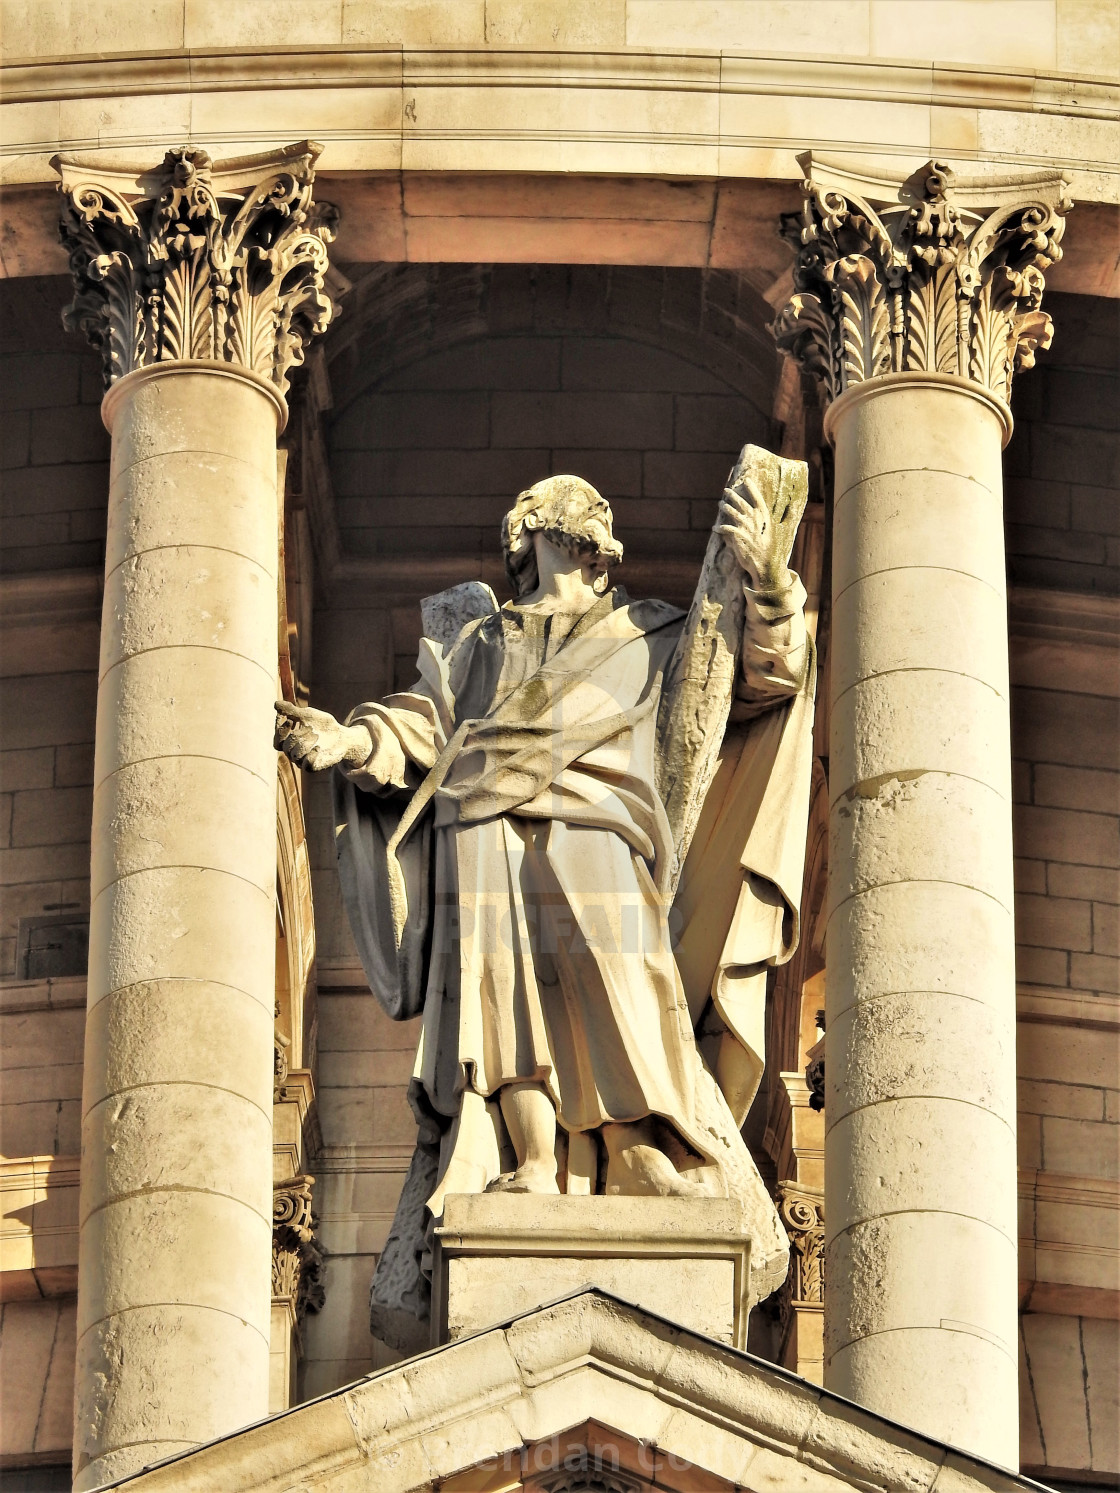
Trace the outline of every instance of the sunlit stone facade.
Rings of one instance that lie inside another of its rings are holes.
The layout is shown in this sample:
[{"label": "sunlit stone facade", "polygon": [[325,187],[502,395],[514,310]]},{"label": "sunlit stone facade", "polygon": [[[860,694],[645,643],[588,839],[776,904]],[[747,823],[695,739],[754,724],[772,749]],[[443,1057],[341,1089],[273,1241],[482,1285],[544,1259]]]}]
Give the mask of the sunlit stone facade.
[{"label": "sunlit stone facade", "polygon": [[[616,1489],[980,1488],[1113,1486],[1120,1471],[1120,963],[1118,207],[1120,21],[1110,0],[377,0],[3,2],[0,354],[2,359],[0,1111],[3,1151],[0,1473],[17,1489],[94,1488],[162,1462],[135,1485],[156,1488]],[[742,1133],[790,1242],[786,1284],[756,1306],[749,1298],[750,1232],[728,1200],[616,1199],[456,1199],[433,1246],[434,1313],[410,1344],[370,1335],[369,1293],[418,1137],[407,1095],[420,1023],[390,1021],[370,992],[340,892],[329,774],[302,773],[272,748],[272,701],[346,712],[414,685],[423,599],[469,580],[509,597],[498,527],[517,494],[549,474],[578,472],[610,501],[629,594],[689,607],[729,469],[747,444],[807,465],[808,500],[792,554],[817,663],[798,945],[757,986],[765,1069]]]}]

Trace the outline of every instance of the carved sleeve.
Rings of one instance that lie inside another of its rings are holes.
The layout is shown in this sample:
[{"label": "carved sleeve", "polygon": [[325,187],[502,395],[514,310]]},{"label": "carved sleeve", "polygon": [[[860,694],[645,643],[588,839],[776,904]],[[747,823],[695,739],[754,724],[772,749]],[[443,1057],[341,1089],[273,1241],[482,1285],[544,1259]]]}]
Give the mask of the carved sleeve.
[{"label": "carved sleeve", "polygon": [[417,684],[416,691],[387,697],[384,703],[361,703],[347,718],[346,725],[363,725],[369,733],[373,744],[371,754],[361,766],[344,770],[348,778],[364,791],[382,794],[415,790],[435,763],[447,740],[437,704],[424,690],[423,684]]},{"label": "carved sleeve", "polygon": [[796,694],[803,685],[809,661],[809,651],[803,610],[806,594],[800,578],[791,572],[791,584],[778,592],[756,592],[744,583],[745,607],[740,677],[736,691],[738,699],[760,704],[777,703]]}]

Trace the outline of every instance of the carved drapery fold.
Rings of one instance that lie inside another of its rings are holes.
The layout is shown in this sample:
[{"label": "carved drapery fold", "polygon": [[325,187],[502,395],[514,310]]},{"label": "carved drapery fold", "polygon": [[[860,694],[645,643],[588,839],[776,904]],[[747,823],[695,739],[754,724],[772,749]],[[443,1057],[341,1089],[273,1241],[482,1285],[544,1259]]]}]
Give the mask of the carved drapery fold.
[{"label": "carved drapery fold", "polygon": [[272,1296],[290,1301],[298,1320],[307,1311],[318,1312],[325,1300],[324,1276],[325,1268],[324,1259],[314,1233],[316,1221],[312,1209],[313,1177],[305,1173],[274,1185],[272,1265]]},{"label": "carved drapery fold", "polygon": [[1065,214],[1072,206],[1062,177],[1036,173],[981,182],[957,182],[950,167],[932,160],[902,183],[857,176],[807,153],[798,159],[804,171],[802,213],[783,215],[783,235],[795,247],[794,294],[772,326],[777,343],[821,379],[830,400],[855,385],[885,374],[907,372],[951,374],[966,378],[1007,402],[1015,371],[1032,366],[1036,349],[1050,346],[1052,321],[1041,309],[1045,272],[1060,259]]},{"label": "carved drapery fold", "polygon": [[182,147],[168,152],[157,170],[131,174],[104,170],[91,158],[54,158],[62,179],[61,239],[69,254],[76,295],[63,314],[68,329],[82,331],[102,354],[105,387],[134,369],[173,360],[215,360],[253,371],[285,393],[291,368],[302,362],[304,345],[328,325],[334,308],[323,284],[328,272],[327,245],[335,237],[336,209],[312,201],[315,161],[322,147],[304,141],[275,153],[214,164],[205,151]]}]

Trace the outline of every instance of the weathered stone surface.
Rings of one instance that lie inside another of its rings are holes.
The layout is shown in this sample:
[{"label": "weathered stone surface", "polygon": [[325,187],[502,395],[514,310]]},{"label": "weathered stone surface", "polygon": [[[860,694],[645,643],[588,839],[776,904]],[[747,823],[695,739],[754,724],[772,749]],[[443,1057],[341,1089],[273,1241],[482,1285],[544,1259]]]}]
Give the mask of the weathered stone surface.
[{"label": "weathered stone surface", "polygon": [[312,1483],[330,1493],[358,1493],[373,1480],[383,1493],[425,1493],[439,1479],[445,1486],[552,1487],[559,1467],[627,1478],[614,1485],[641,1493],[655,1486],[670,1493],[727,1493],[737,1485],[774,1493],[835,1493],[871,1487],[897,1493],[1017,1493],[1028,1482],[826,1393],[802,1379],[591,1289],[370,1376],[359,1383],[146,1472],[135,1483],[142,1492],[202,1493],[220,1485],[228,1493],[295,1490]]},{"label": "weathered stone surface", "polygon": [[746,1344],[751,1222],[740,1202],[712,1198],[562,1197],[485,1195],[449,1197],[436,1236],[433,1330],[451,1341],[590,1284],[739,1348]]},{"label": "weathered stone surface", "polygon": [[[932,160],[904,183],[861,179],[805,154],[804,213],[785,230],[796,251],[794,294],[774,324],[778,341],[820,379],[829,402],[824,428],[836,446],[831,653],[829,915],[827,1000],[825,1381],[828,1386],[1011,1467],[1019,1465],[1015,1316],[1015,987],[1009,697],[1002,523],[1001,448],[1010,436],[1012,375],[1051,342],[1050,318],[1040,310],[1045,272],[1058,261],[1068,203],[1064,178],[1035,176],[957,185],[950,169]],[[930,924],[935,908],[954,921]]]},{"label": "weathered stone surface", "polygon": [[322,290],[328,229],[311,207],[314,150],[296,148],[239,167],[242,179],[213,181],[206,154],[181,150],[164,160],[163,193],[124,192],[79,161],[59,162],[67,195],[64,223],[76,288],[69,324],[87,331],[102,354],[112,455],[93,804],[93,859],[80,1254],[75,1486],[85,1488],[266,1413],[269,1379],[277,835],[276,766],[268,751],[268,714],[277,667],[278,531],[276,437],[288,371],[332,311]]}]

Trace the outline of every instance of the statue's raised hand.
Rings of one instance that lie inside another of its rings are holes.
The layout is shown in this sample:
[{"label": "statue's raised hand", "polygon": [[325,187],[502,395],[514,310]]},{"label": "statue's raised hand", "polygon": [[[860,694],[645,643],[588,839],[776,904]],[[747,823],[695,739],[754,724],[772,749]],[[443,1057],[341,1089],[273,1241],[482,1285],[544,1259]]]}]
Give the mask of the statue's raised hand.
[{"label": "statue's raised hand", "polygon": [[293,763],[313,771],[321,771],[338,765],[359,766],[369,758],[372,748],[371,736],[363,726],[343,726],[330,713],[310,707],[299,707],[284,701],[277,701],[274,747],[288,756]]},{"label": "statue's raised hand", "polygon": [[715,530],[723,536],[756,591],[770,592],[781,590],[790,584],[789,562],[796,533],[805,505],[808,490],[805,481],[789,481],[785,468],[801,467],[801,463],[779,463],[769,453],[747,446],[732,472],[722,497]]}]

